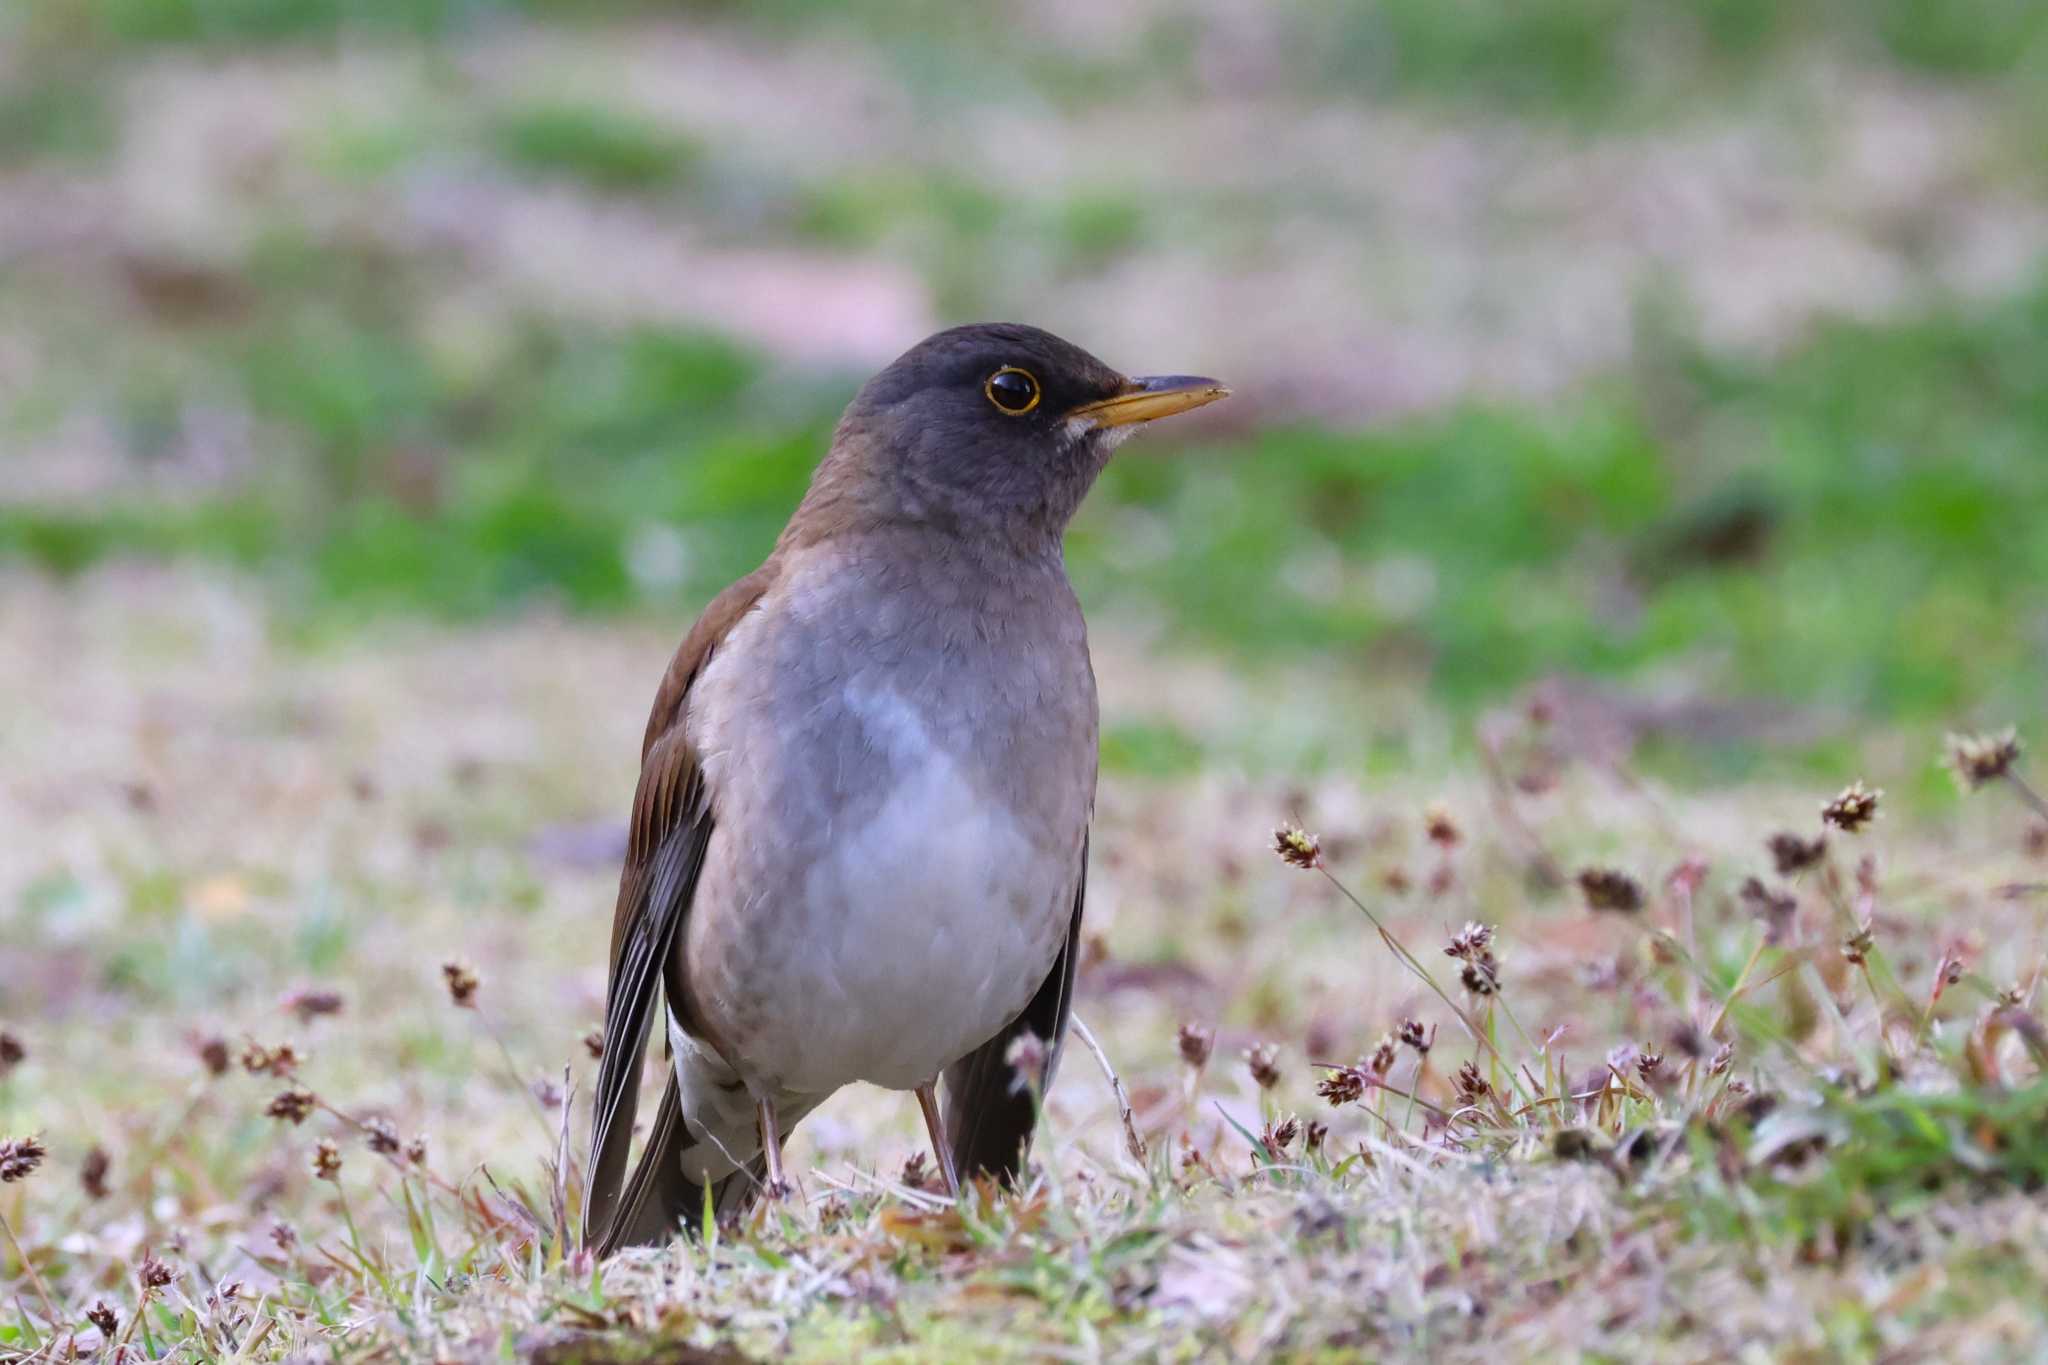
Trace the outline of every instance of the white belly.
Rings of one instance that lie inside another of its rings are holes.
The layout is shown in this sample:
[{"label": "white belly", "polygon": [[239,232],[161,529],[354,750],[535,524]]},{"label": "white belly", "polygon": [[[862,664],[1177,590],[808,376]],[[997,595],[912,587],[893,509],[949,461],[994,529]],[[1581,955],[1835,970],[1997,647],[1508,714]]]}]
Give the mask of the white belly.
[{"label": "white belly", "polygon": [[[734,860],[763,872],[752,890],[756,921],[779,942],[777,952],[755,956],[743,984],[744,1036],[731,1039],[748,1086],[819,1095],[857,1079],[903,1090],[926,1083],[1001,1029],[1022,1010],[1050,971],[1068,927],[1079,866],[1080,828],[1069,847],[1049,848],[1027,836],[1009,810],[962,760],[933,739],[934,726],[890,689],[849,686],[839,699],[893,777],[887,789],[833,812],[830,828],[800,839],[804,864],[776,872],[761,866],[759,849]],[[720,826],[715,838],[748,838],[746,830]]]}]

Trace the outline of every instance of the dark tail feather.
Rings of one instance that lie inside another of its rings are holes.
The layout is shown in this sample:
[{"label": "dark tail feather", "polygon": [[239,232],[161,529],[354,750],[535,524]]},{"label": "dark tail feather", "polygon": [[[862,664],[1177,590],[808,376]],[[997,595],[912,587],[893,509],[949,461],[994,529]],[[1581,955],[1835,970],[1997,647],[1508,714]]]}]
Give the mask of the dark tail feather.
[{"label": "dark tail feather", "polygon": [[[694,1140],[680,1112],[679,1086],[671,1073],[656,1112],[649,1138],[621,1195],[610,1224],[591,1244],[600,1257],[627,1246],[660,1245],[675,1236],[679,1226],[692,1238],[701,1234],[705,1187],[683,1174],[681,1154]],[[758,1156],[747,1171],[731,1174],[713,1183],[714,1218],[731,1218],[749,1207],[761,1184],[764,1160]]]}]

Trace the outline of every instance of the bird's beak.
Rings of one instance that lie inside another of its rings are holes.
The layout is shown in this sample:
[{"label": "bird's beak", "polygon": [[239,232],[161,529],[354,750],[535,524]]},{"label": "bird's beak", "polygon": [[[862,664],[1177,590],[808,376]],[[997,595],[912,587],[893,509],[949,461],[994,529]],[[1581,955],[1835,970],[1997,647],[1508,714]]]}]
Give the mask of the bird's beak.
[{"label": "bird's beak", "polygon": [[1148,422],[1190,410],[1229,396],[1231,390],[1217,380],[1194,376],[1154,376],[1128,380],[1120,392],[1110,397],[1079,406],[1066,414],[1070,420],[1085,420],[1100,429]]}]

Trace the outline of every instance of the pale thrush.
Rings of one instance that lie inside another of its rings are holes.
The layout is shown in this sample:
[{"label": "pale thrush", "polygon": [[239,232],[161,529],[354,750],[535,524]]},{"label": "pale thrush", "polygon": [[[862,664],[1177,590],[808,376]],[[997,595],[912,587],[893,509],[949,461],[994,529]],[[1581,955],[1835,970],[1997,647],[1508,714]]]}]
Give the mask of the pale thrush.
[{"label": "pale thrush", "polygon": [[[782,1191],[781,1137],[839,1087],[858,1080],[917,1093],[944,1179],[1017,1173],[1069,1019],[1097,770],[1097,699],[1083,616],[1064,568],[1063,531],[1118,443],[1144,423],[1225,397],[1227,389],[1205,377],[1127,378],[1070,343],[1026,325],[975,325],[944,331],[913,348],[864,386],[847,409],[803,499],[764,565],[717,596],[687,635],[662,680],[648,725],[615,916],[585,1232],[598,1251],[660,1239],[712,1208],[729,1215],[761,1191]],[[638,1164],[625,1179],[647,1032],[659,1017],[671,1051],[666,1088]],[[1045,1041],[1035,1075],[1015,1076],[1011,1044],[1026,1031]]]}]

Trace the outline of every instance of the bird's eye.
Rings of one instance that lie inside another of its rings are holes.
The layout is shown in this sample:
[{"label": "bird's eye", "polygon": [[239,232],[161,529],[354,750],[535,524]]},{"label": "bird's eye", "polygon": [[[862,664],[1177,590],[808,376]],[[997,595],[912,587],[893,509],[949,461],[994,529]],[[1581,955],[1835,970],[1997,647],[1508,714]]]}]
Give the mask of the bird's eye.
[{"label": "bird's eye", "polygon": [[1011,366],[1005,366],[992,374],[985,383],[985,393],[991,403],[1008,415],[1023,415],[1035,408],[1041,399],[1041,388],[1036,378],[1027,371]]}]

